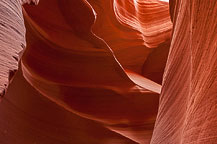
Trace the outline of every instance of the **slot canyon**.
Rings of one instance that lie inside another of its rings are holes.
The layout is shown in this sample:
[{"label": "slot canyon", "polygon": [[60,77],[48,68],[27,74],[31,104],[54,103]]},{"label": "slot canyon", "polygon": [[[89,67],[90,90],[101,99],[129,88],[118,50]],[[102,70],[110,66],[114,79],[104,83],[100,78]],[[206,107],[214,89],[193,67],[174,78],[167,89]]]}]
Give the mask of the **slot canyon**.
[{"label": "slot canyon", "polygon": [[217,0],[75,0],[0,0],[0,144],[217,144]]}]

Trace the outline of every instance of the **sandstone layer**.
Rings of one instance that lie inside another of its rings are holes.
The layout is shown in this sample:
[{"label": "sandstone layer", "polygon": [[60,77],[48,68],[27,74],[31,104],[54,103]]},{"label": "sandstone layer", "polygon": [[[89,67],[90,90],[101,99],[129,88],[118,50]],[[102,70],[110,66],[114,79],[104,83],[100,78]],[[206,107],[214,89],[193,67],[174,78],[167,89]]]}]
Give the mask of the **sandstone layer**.
[{"label": "sandstone layer", "polygon": [[[15,143],[36,143],[45,144],[49,143],[56,144],[62,143],[85,144],[146,144],[151,143],[156,144],[215,143],[217,139],[217,47],[217,2],[213,0],[202,1],[198,0],[174,0],[169,3],[157,0],[39,0],[11,0],[4,2],[0,0],[0,45],[0,95],[7,95],[0,105],[0,143],[10,144]],[[18,72],[13,80],[14,74],[18,69]],[[8,84],[12,83],[7,91]],[[23,5],[27,3],[32,5]]]},{"label": "sandstone layer", "polygon": [[18,61],[20,58],[21,53],[24,48],[26,44],[25,37],[25,29],[24,22],[22,14],[22,10],[21,3],[18,1],[0,1],[0,45],[0,75],[0,100],[3,95],[4,95],[7,88],[11,79],[18,68]]},{"label": "sandstone layer", "polygon": [[172,21],[173,19],[173,33],[171,45],[166,68],[164,73],[164,77],[157,120],[155,124],[154,134],[152,138],[152,143],[156,144],[163,143],[178,143],[213,144],[217,142],[217,56],[217,34],[216,36],[217,28],[217,1],[211,0],[206,1],[192,0],[190,2],[183,0],[170,1]]}]

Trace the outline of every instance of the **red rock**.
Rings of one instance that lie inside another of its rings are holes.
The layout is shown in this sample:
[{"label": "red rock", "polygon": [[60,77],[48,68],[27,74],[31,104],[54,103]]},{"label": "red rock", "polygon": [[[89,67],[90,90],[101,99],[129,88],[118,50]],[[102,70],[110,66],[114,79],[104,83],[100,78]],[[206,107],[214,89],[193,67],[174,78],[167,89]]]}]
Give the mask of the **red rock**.
[{"label": "red rock", "polygon": [[217,21],[216,17],[217,11],[217,2],[212,0],[205,1],[193,0],[189,1],[181,0],[177,0],[170,3],[172,17],[174,25],[173,30],[173,36],[168,59],[164,75],[163,85],[160,100],[159,110],[151,143],[155,144],[164,143],[194,143],[201,144],[208,143],[206,144],[216,143],[217,139],[217,70],[217,44],[216,46],[217,38],[216,32],[217,30]]},{"label": "red rock", "polygon": [[[168,3],[156,0],[106,0],[102,1],[90,0],[60,0],[41,0],[37,7],[25,5],[23,11],[25,19],[25,27],[22,15],[21,5],[26,3],[31,4],[38,4],[39,0],[12,0],[8,2],[0,2],[0,39],[1,49],[0,58],[0,91],[3,96],[8,85],[18,67],[18,63],[21,57],[21,53],[27,40],[27,49],[22,57],[20,69],[9,89],[5,99],[0,105],[0,143],[53,143],[98,144],[171,143],[215,143],[217,136],[216,95],[217,91],[217,60],[215,56],[217,52],[216,19],[217,7],[216,2],[211,0],[205,1],[193,0],[189,2],[182,0],[175,0]],[[25,42],[25,28],[27,32]],[[161,82],[163,87],[161,92]]]},{"label": "red rock", "polygon": [[[153,5],[156,12],[163,10],[162,16],[160,20],[155,18],[151,28],[138,31],[139,25],[131,26],[121,23],[117,19],[117,14],[110,14],[113,9],[113,5],[108,1],[100,3],[79,1],[59,1],[41,1],[39,6],[35,7],[26,7],[26,11],[25,16],[26,20],[28,48],[22,60],[24,75],[28,82],[46,97],[68,110],[80,116],[103,123],[106,127],[140,143],[143,142],[142,136],[147,136],[147,142],[150,140],[158,105],[158,95],[160,92],[161,86],[137,74],[122,68],[122,66],[136,72],[141,74],[143,64],[150,51],[149,48],[154,48],[169,39],[170,35],[171,23],[169,18],[168,7],[165,3],[154,1],[146,4]],[[131,30],[133,39],[139,40],[138,43],[133,44],[129,47],[129,43],[115,43],[112,41],[124,39],[122,37],[128,35]],[[131,52],[136,51],[135,55],[123,58],[128,48]],[[109,6],[107,12],[98,9],[99,6],[104,7]],[[131,59],[135,66],[127,66]],[[120,130],[118,125],[124,125],[125,129]],[[141,134],[134,134],[136,129],[139,129]],[[162,21],[166,25],[161,28],[159,26]],[[141,16],[137,16],[141,18],[137,23],[143,24]],[[151,29],[156,31],[158,27],[163,30],[151,32]],[[54,14],[50,9],[51,8],[56,10]],[[119,51],[121,45],[123,46],[123,50]],[[143,57],[141,51],[147,54]],[[143,14],[150,15],[147,11]],[[99,23],[104,23],[100,28]],[[116,60],[116,52],[119,53]],[[129,130],[133,126],[135,130]],[[44,13],[42,16],[38,11]],[[109,37],[112,33],[114,37]],[[132,50],[134,46],[137,50]],[[153,26],[156,22],[156,28]],[[142,57],[135,61],[138,57]],[[141,13],[141,10],[136,13]],[[119,59],[122,59],[119,64]],[[107,19],[102,18],[107,17]]]},{"label": "red rock", "polygon": [[[151,53],[157,49],[169,49],[169,45],[165,48],[161,48],[163,43],[170,38],[171,28],[172,25],[170,21],[168,10],[168,5],[169,4],[153,0],[151,1],[139,1],[125,0],[121,1],[113,0],[109,0],[98,2],[92,0],[88,0],[94,9],[97,14],[96,22],[93,26],[93,32],[98,36],[104,39],[107,44],[109,45],[117,59],[124,68],[129,69],[137,73],[142,74],[143,71],[146,76],[146,72],[143,67],[144,63]],[[168,50],[164,50],[167,52],[168,54]],[[166,59],[167,55],[166,53],[166,57],[163,59]],[[162,66],[165,67],[165,64]],[[151,67],[146,68],[150,69]]]},{"label": "red rock", "polygon": [[18,71],[12,83],[9,87],[8,92],[5,97],[0,104],[0,111],[1,115],[0,122],[0,144],[32,144],[36,143],[45,144],[86,144],[106,144],[117,143],[132,144],[136,144],[136,143],[122,136],[107,129],[101,125],[93,121],[87,120],[65,110],[38,93],[23,77],[21,71]]},{"label": "red rock", "polygon": [[[114,130],[119,125],[126,125],[128,128],[132,125],[141,125],[141,123],[150,123],[148,131],[153,128],[154,118],[157,112],[158,94],[160,90],[160,86],[156,84],[157,86],[145,88],[139,85],[134,84],[116,60],[106,43],[102,40],[90,33],[87,38],[88,29],[85,25],[82,29],[87,29],[83,36],[79,30],[79,35],[73,33],[73,31],[77,32],[77,30],[73,30],[72,24],[66,24],[65,28],[72,29],[68,36],[69,41],[62,42],[57,40],[56,36],[67,36],[64,30],[52,35],[53,32],[45,27],[51,24],[50,22],[40,26],[44,32],[54,37],[47,37],[41,32],[42,38],[32,29],[31,28],[41,21],[46,22],[46,16],[42,17],[36,13],[32,13],[27,10],[29,16],[34,17],[35,23],[31,21],[30,17],[26,17],[29,23],[27,36],[27,40],[29,44],[25,55],[22,61],[25,78],[40,92],[51,100],[70,111],[80,116],[100,122]],[[40,9],[40,6],[45,6],[42,1],[37,8]],[[58,25],[55,20],[51,25]],[[79,23],[73,23],[73,25],[82,25]],[[150,139],[151,132],[149,132],[149,141]],[[119,132],[123,135],[127,135],[125,133]],[[79,48],[79,44],[84,46]],[[59,16],[60,19],[65,17]],[[64,29],[64,25],[60,25]],[[149,104],[153,102],[153,106]]]}]

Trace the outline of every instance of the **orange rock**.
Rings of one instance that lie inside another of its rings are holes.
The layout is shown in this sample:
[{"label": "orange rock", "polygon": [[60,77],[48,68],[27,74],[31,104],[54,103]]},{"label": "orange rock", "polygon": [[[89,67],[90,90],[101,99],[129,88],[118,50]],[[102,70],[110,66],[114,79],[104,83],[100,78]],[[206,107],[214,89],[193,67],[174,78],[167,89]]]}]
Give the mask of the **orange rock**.
[{"label": "orange rock", "polygon": [[34,144],[38,143],[43,144],[84,144],[110,144],[114,143],[127,144],[136,144],[136,143],[120,135],[109,130],[96,122],[85,119],[78,116],[65,110],[38,93],[24,78],[20,70],[19,70],[10,86],[6,95],[2,102],[0,104],[0,111],[1,115],[0,122],[0,144]]},{"label": "orange rock", "polygon": [[[154,48],[169,39],[170,35],[171,24],[169,16],[168,6],[164,3],[148,3],[160,7],[154,11],[164,10],[165,20],[161,16],[162,21],[166,23],[160,32],[149,33],[144,29],[140,31],[136,30],[131,26],[124,25],[117,20],[116,14],[110,14],[114,6],[108,5],[109,1],[98,3],[91,1],[51,1],[53,2],[45,1],[41,1],[39,6],[35,7],[25,7],[25,16],[26,20],[28,48],[22,60],[22,66],[25,77],[32,86],[45,96],[59,105],[71,112],[88,119],[94,120],[101,123],[111,130],[121,134],[139,143],[143,142],[142,136],[147,137],[146,142],[150,141],[152,131],[158,106],[158,96],[160,92],[161,86],[154,82],[145,78],[141,74],[142,66],[150,50],[146,45],[147,41],[141,39],[139,43],[133,44],[136,50],[131,47],[127,47],[126,43],[115,43],[111,41],[115,40],[121,40],[123,36],[127,36],[130,30],[134,39],[139,39],[138,34],[146,35],[144,34],[152,35],[153,39],[149,38],[153,46],[149,48]],[[125,63],[143,56],[140,50],[147,54],[135,61],[135,66],[129,68],[131,71],[127,70],[128,66]],[[139,50],[133,56],[127,57],[126,52],[128,48],[130,53]],[[116,52],[121,48],[121,44],[123,45],[123,54],[116,56]],[[109,6],[107,12],[97,9],[99,6],[104,7]],[[119,125],[125,125],[125,129],[119,129]],[[124,52],[127,60],[119,61],[118,60],[124,58]],[[132,72],[136,66],[138,70],[138,64],[140,71],[136,70]],[[157,37],[158,33],[162,39],[160,41]],[[151,29],[156,29],[153,22]],[[137,129],[141,131],[140,134],[136,134]],[[132,126],[136,130],[129,130]],[[55,14],[53,11],[47,9],[55,9]],[[108,38],[112,33],[114,37]],[[155,26],[160,28],[159,23]],[[44,13],[42,16],[38,11]],[[142,19],[138,21],[142,24]],[[103,19],[104,15],[107,19]]]},{"label": "orange rock", "polygon": [[217,38],[217,21],[216,17],[217,11],[217,5],[216,1],[210,0],[205,1],[195,0],[188,1],[182,0],[178,0],[170,2],[172,18],[174,24],[173,31],[173,35],[170,50],[163,81],[162,92],[160,98],[160,103],[158,115],[151,143],[155,144],[164,143],[193,143],[202,144],[207,143],[209,144],[216,143],[217,139],[217,85],[217,44],[216,46]]},{"label": "orange rock", "polygon": [[63,0],[41,0],[37,7],[25,5],[23,11],[25,22],[25,27],[22,12],[22,4],[38,4],[40,0],[12,0],[0,2],[0,95],[5,95],[5,92],[15,73],[24,48],[27,41],[27,47],[21,61],[19,71],[9,88],[6,98],[0,105],[0,143],[52,143],[57,144],[61,143],[90,144],[149,144],[170,143],[175,144],[184,143],[215,143],[217,139],[217,70],[217,48],[216,21],[217,5],[215,0],[202,1],[198,0],[171,0],[169,5],[165,2],[157,0]]},{"label": "orange rock", "polygon": [[[161,90],[160,85],[142,76],[142,71],[145,76],[146,72],[143,70],[150,67],[150,64],[143,65],[147,59],[157,59],[156,56],[151,54],[151,58],[148,58],[151,52],[157,51],[165,49],[165,54],[161,57],[165,61],[169,45],[163,43],[167,43],[170,37],[171,23],[169,18],[168,5],[162,2],[155,1],[142,3],[135,12],[137,15],[131,20],[135,21],[136,25],[129,25],[126,19],[133,11],[127,7],[123,7],[116,1],[108,1],[97,3],[94,1],[68,1],[64,0],[60,1],[42,1],[38,7],[25,6],[24,14],[26,22],[27,34],[27,48],[21,62],[22,66],[23,74],[27,81],[43,95],[63,108],[80,117],[92,120],[108,130],[113,134],[118,133],[127,138],[121,138],[116,142],[110,138],[111,142],[120,143],[124,141],[143,143],[150,142],[158,106],[158,97]],[[148,11],[143,11],[142,6],[148,5],[147,9],[153,8],[154,14],[161,11],[162,17],[152,17]],[[13,97],[9,100],[18,104],[17,107],[23,107],[25,104]],[[157,66],[157,71],[163,71],[165,63]],[[3,102],[3,110],[6,114],[11,112],[6,110],[7,106]],[[38,3],[38,1],[22,1],[18,4],[30,3],[33,2]],[[105,10],[108,5],[107,11],[103,11],[97,8],[103,6]],[[30,86],[27,86],[29,92],[35,95]],[[125,9],[128,15],[123,15],[121,9]],[[25,84],[20,76],[16,83],[21,82]],[[154,81],[161,82],[161,75]],[[27,112],[35,111],[35,108],[29,108]],[[141,18],[143,14],[150,18],[148,19]],[[17,115],[20,119],[20,123],[24,122],[22,117]],[[36,129],[34,126],[29,125],[25,127]],[[13,91],[20,92],[14,88],[11,92],[14,96]],[[146,29],[141,27],[151,25]],[[28,100],[35,99],[31,96]],[[26,142],[32,141],[31,137]],[[153,73],[152,69],[148,73]],[[160,23],[165,23],[161,26],[160,27]],[[42,133],[48,133],[43,130]],[[26,95],[22,93],[18,95]],[[96,129],[98,133],[101,131]],[[117,11],[114,14],[113,10]],[[133,55],[126,55],[130,53]],[[96,141],[99,143],[103,141]]]}]

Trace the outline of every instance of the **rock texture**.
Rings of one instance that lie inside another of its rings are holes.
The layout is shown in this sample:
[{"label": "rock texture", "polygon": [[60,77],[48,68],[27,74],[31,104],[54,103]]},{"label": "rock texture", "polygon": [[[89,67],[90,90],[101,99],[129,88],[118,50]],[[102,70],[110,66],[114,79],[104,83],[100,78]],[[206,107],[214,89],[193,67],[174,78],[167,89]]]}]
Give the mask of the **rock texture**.
[{"label": "rock texture", "polygon": [[68,112],[54,103],[50,101],[46,98],[40,94],[27,82],[22,75],[21,70],[19,70],[9,88],[7,93],[5,97],[2,101],[0,105],[0,111],[1,115],[0,122],[0,143],[3,144],[58,144],[108,144],[116,143],[125,144],[136,144],[136,143],[122,136],[107,129],[100,124],[93,121],[82,118],[72,113]]},{"label": "rock texture", "polygon": [[190,2],[183,0],[170,1],[172,20],[173,18],[173,35],[167,65],[165,70],[162,91],[160,98],[160,102],[157,120],[155,126],[154,132],[151,143],[155,144],[164,143],[177,143],[213,144],[217,142],[217,65],[217,34],[216,36],[217,28],[217,2],[212,0],[205,1],[195,0],[191,0]]},{"label": "rock texture", "polygon": [[[25,54],[22,60],[22,67],[25,77],[32,86],[49,99],[68,110],[82,117],[100,122],[106,127],[111,130],[137,142],[142,143],[150,141],[158,106],[158,100],[161,87],[160,85],[140,75],[142,70],[142,65],[148,55],[152,50],[143,43],[147,43],[137,35],[145,35],[145,31],[139,31],[132,27],[121,23],[117,20],[115,13],[110,14],[114,6],[113,1],[100,2],[90,1],[90,3],[82,1],[41,1],[39,6],[35,7],[25,7],[25,13],[27,32],[27,40],[28,46]],[[169,24],[165,26],[168,34],[159,41],[155,45],[168,41],[171,27],[168,6],[166,3],[155,3],[153,2],[149,5],[154,4],[165,9],[164,15],[165,19]],[[128,67],[126,63],[141,57],[144,53],[143,59],[139,58],[135,63],[135,67],[140,70],[140,72],[132,67]],[[137,52],[131,57],[125,57],[125,60],[117,61],[124,58],[124,53],[128,48],[130,53]],[[132,45],[126,44],[122,38],[127,35],[127,40],[132,36],[131,41]],[[109,6],[108,12],[104,12],[96,8]],[[37,11],[47,11],[43,16]],[[157,38],[154,34],[150,40]],[[133,43],[134,38],[138,43]],[[116,59],[116,53],[120,53]],[[156,34],[165,33],[163,31]],[[150,48],[156,48],[156,45]],[[142,19],[138,22],[142,23]],[[142,137],[145,137],[145,142]]]},{"label": "rock texture", "polygon": [[9,84],[9,82],[12,78],[15,72],[17,71],[18,67],[18,60],[20,59],[20,55],[22,51],[26,44],[25,37],[25,28],[23,18],[21,5],[19,1],[15,0],[11,0],[9,1],[0,1],[0,100],[3,95],[4,95],[7,88]]},{"label": "rock texture", "polygon": [[[151,143],[162,144],[169,143],[173,144],[198,143],[215,143],[217,139],[217,94],[217,49],[216,42],[217,20],[217,5],[215,0],[202,1],[198,0],[174,0],[169,3],[157,0],[43,0],[14,0],[0,3],[0,20],[0,51],[0,91],[3,96],[8,85],[17,69],[22,50],[27,46],[21,61],[18,73],[10,86],[5,99],[0,105],[0,143],[10,144],[15,143],[36,143],[45,144],[49,143],[56,144],[62,143],[89,144],[146,144]],[[37,6],[25,5],[22,10],[21,4],[40,4]],[[23,14],[25,19],[25,27],[24,25]]]},{"label": "rock texture", "polygon": [[38,4],[39,0],[11,0],[7,1],[0,1],[0,18],[1,16],[0,25],[0,30],[1,28],[0,35],[0,53],[1,51],[0,58],[1,62],[0,64],[1,68],[0,75],[0,101],[5,94],[9,84],[11,81],[18,68],[18,63],[22,55],[23,51],[26,46],[25,33],[26,33],[22,11],[22,5],[26,3],[35,5]]},{"label": "rock texture", "polygon": [[20,2],[22,5],[25,4],[30,4],[37,5],[39,2],[39,0],[20,0]]}]

